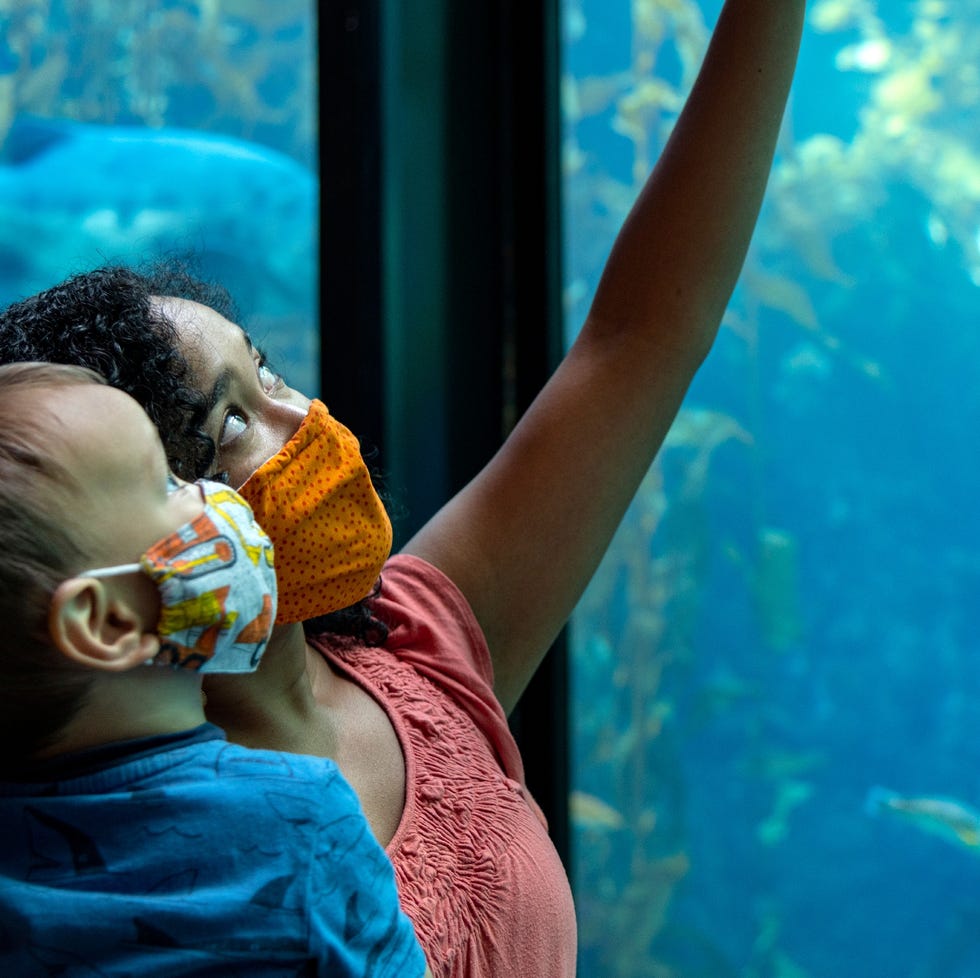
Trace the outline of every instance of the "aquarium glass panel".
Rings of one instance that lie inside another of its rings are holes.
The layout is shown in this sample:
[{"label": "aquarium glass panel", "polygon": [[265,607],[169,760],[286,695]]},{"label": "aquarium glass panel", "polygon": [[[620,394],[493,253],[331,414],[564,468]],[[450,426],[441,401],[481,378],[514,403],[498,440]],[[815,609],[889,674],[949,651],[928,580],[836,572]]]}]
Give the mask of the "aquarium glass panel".
[{"label": "aquarium glass panel", "polygon": [[0,306],[54,284],[71,274],[109,262],[138,263],[164,258],[191,259],[198,273],[227,285],[240,309],[243,323],[295,386],[313,393],[318,382],[316,107],[315,8],[308,0],[139,0],[21,0],[0,7]]},{"label": "aquarium glass panel", "polygon": [[[573,861],[583,975],[624,978],[959,978],[980,975],[980,526],[976,453],[980,419],[980,4],[974,0],[812,0],[796,78],[763,213],[717,341],[580,608],[573,624]],[[721,0],[563,0],[565,296],[569,343],[583,320],[615,232],[663,144],[700,63]]]}]

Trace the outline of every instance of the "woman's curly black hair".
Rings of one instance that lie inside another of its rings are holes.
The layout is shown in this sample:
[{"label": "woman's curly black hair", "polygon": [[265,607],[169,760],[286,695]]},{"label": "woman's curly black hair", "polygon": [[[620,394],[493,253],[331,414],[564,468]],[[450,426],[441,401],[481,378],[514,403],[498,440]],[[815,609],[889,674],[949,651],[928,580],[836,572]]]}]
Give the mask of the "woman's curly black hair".
[{"label": "woman's curly black hair", "polygon": [[[181,263],[165,261],[139,269],[110,265],[73,276],[61,284],[15,303],[0,313],[0,363],[35,361],[71,364],[91,368],[138,401],[158,429],[174,473],[191,481],[207,472],[215,457],[215,444],[202,428],[207,414],[205,396],[192,385],[190,366],[180,351],[177,331],[153,297],[171,297],[194,301],[210,307],[231,321],[238,321],[237,310],[226,288],[196,277]],[[372,616],[364,601],[307,623],[308,633],[353,636],[373,645],[381,644],[388,633],[384,625]]]},{"label": "woman's curly black hair", "polygon": [[152,297],[172,295],[212,304],[220,311],[230,308],[230,300],[224,291],[192,278],[179,266],[155,266],[143,274],[127,268],[110,266],[75,276],[50,289],[13,304],[0,315],[0,362],[39,361],[81,365],[97,371],[112,385],[129,393],[142,405],[161,434],[171,466],[177,474],[190,480],[201,476],[213,458],[214,446],[201,430],[205,409],[205,397],[191,386],[189,366],[179,351],[177,331],[152,301]]}]

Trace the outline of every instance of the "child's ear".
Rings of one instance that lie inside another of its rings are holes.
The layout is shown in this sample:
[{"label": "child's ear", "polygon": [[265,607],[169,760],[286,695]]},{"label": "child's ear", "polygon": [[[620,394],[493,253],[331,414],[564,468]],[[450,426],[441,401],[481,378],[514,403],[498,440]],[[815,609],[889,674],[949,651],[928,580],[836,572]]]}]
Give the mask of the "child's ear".
[{"label": "child's ear", "polygon": [[86,667],[108,671],[124,671],[151,660],[159,652],[160,641],[156,635],[145,632],[143,619],[132,603],[111,586],[94,578],[78,577],[61,582],[53,595],[49,612],[49,632],[52,643],[69,658]]}]

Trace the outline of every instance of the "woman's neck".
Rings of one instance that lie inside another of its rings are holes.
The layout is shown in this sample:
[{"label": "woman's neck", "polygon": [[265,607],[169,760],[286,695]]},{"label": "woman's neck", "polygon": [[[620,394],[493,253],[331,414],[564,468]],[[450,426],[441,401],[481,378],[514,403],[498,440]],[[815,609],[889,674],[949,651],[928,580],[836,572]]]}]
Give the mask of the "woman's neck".
[{"label": "woman's neck", "polygon": [[308,666],[310,655],[302,623],[276,627],[257,671],[247,675],[220,675],[205,677],[204,692],[206,696],[205,711],[208,720],[223,728],[231,741],[250,747],[331,756],[335,754],[335,739],[329,715],[325,716],[313,696],[313,685]]}]

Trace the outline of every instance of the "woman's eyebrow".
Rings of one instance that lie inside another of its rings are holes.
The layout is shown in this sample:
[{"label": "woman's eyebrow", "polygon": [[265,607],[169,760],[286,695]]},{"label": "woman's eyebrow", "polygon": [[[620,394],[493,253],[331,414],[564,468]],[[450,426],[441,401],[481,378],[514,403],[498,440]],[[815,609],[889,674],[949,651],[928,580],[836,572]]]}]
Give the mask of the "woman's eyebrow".
[{"label": "woman's eyebrow", "polygon": [[232,369],[226,367],[221,371],[206,398],[205,407],[205,416],[210,416],[213,411],[225,394],[233,375]]},{"label": "woman's eyebrow", "polygon": [[[234,375],[234,369],[226,366],[219,374],[206,398],[205,407],[205,416],[209,416],[224,396]],[[251,357],[254,348],[249,336],[244,330],[239,330],[247,354]]]},{"label": "woman's eyebrow", "polygon": [[250,355],[257,355],[263,363],[268,362],[268,357],[265,348],[252,341],[248,334],[244,334],[247,342]]}]

